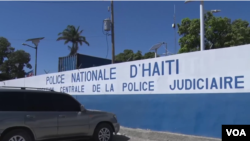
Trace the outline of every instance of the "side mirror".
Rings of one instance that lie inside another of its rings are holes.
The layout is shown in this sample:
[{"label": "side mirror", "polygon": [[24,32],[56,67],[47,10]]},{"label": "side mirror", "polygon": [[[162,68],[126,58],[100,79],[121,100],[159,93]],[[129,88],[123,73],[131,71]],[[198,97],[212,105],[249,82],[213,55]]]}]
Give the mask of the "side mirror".
[{"label": "side mirror", "polygon": [[82,105],[80,106],[81,112],[85,112],[86,110],[84,106]]}]

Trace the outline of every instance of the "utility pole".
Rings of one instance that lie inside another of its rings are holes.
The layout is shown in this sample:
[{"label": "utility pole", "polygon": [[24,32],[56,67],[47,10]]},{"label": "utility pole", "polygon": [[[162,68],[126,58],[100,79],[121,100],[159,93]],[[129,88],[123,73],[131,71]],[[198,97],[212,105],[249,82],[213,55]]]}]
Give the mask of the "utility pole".
[{"label": "utility pole", "polygon": [[113,0],[111,0],[111,36],[112,40],[111,38],[112,46],[112,64],[116,63],[115,62],[115,49],[114,36],[115,36],[114,33],[114,17],[113,4]]}]

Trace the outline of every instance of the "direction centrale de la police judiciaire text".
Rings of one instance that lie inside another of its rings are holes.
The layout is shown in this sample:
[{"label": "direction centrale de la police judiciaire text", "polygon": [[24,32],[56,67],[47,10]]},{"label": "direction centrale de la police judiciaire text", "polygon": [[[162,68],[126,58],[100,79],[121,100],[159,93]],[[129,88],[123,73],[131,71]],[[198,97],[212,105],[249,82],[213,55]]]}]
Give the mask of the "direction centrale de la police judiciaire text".
[{"label": "direction centrale de la police judiciaire text", "polygon": [[[122,91],[155,91],[154,86],[156,85],[154,81],[147,81],[139,82],[134,79],[141,77],[154,77],[168,75],[177,75],[180,73],[179,68],[179,59],[175,60],[169,60],[151,63],[152,62],[146,63],[136,64],[130,65],[129,69],[130,73],[130,80],[135,80],[135,82],[124,82],[120,85],[122,85]],[[206,78],[180,79],[174,79],[172,83],[169,84],[169,89],[173,91],[174,90],[192,90],[199,89],[197,90],[208,89],[244,89],[244,75],[240,75],[238,76],[229,76]],[[116,67],[110,67],[108,72],[106,68],[100,69],[96,69],[87,71],[83,71],[75,72],[71,73],[71,83],[88,82],[93,81],[112,80],[116,80],[116,73],[117,75]],[[65,74],[60,74],[53,76],[46,76],[46,85],[61,84],[65,84]],[[84,85],[72,85],[68,86],[61,86],[60,91],[67,92],[84,92]],[[105,92],[114,92],[114,83],[105,84]],[[101,92],[101,84],[94,84],[91,92]]]}]

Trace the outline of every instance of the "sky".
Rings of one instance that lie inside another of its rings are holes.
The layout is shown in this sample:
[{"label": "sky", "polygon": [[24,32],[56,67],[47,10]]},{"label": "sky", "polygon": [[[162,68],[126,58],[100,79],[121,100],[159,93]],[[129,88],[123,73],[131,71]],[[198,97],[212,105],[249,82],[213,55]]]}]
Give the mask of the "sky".
[{"label": "sky", "polygon": [[[79,28],[84,30],[82,35],[85,36],[90,46],[85,45],[81,46],[78,53],[105,58],[111,59],[111,38],[109,35],[107,44],[106,37],[103,33],[103,20],[110,17],[110,13],[108,11],[109,1],[92,1],[48,2],[44,1],[34,2],[28,1],[24,2],[4,1],[0,1],[0,36],[7,38],[13,47],[18,50],[23,49],[31,55],[31,63],[34,69],[35,63],[35,50],[26,46],[23,46],[22,43],[33,44],[30,42],[25,42],[28,38],[46,37],[39,42],[38,51],[37,75],[45,74],[44,69],[50,73],[58,71],[58,58],[69,55],[68,45],[64,45],[64,41],[55,41],[58,37],[58,33],[63,31],[69,25],[81,26]],[[177,52],[179,48],[178,41],[179,37],[177,33],[176,51],[175,50],[175,31],[172,27],[174,11],[174,4],[176,13],[176,23],[180,23],[183,18],[199,18],[199,2],[184,3],[184,1],[140,1],[136,2],[130,1],[114,1],[115,52],[117,55],[127,49],[131,49],[135,52],[139,50],[144,54],[154,45],[160,42],[167,42],[167,47],[169,52],[173,53]],[[240,19],[246,20],[250,22],[249,10],[250,1],[240,2],[225,1],[221,2],[217,1],[204,1],[204,10],[220,9],[222,11],[213,15],[220,17],[227,17],[233,20]],[[158,54],[163,54],[166,48],[163,46],[158,50]],[[29,71],[29,69],[24,70]]]}]

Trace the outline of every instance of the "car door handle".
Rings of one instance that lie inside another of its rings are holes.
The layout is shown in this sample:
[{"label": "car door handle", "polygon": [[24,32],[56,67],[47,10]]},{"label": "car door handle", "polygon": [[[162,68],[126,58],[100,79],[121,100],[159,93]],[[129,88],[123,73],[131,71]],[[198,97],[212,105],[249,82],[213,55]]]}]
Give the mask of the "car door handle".
[{"label": "car door handle", "polygon": [[26,115],[27,118],[35,118],[35,116],[31,115]]},{"label": "car door handle", "polygon": [[59,115],[60,118],[65,118],[65,115]]}]

